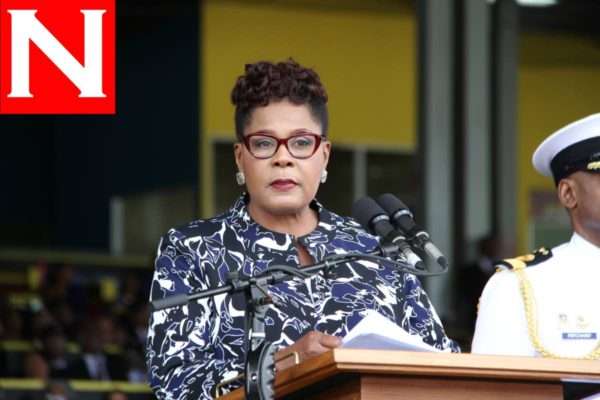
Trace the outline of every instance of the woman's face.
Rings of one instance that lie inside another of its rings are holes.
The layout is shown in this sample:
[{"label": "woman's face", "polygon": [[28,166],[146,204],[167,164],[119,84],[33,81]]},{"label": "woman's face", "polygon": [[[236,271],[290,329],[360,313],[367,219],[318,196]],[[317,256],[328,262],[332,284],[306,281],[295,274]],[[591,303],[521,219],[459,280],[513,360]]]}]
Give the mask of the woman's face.
[{"label": "woman's face", "polygon": [[[265,159],[255,158],[242,143],[236,143],[234,147],[236,162],[239,171],[245,173],[246,187],[250,197],[249,211],[256,220],[258,216],[265,217],[280,216],[298,214],[308,211],[308,205],[315,196],[319,185],[322,173],[328,162],[331,144],[323,140],[314,154],[310,158],[300,159],[292,157],[284,145],[280,145],[273,157]],[[307,132],[322,135],[322,127],[312,116],[307,105],[297,105],[286,99],[278,102],[271,102],[267,106],[255,108],[244,131],[244,136],[258,132],[281,139]]]}]

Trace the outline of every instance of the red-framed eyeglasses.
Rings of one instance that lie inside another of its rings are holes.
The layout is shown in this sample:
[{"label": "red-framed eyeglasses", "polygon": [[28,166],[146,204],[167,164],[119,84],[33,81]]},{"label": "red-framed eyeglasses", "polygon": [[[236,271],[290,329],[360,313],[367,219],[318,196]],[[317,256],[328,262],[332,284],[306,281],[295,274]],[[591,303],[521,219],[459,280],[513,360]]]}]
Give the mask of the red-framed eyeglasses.
[{"label": "red-framed eyeglasses", "polygon": [[287,138],[281,139],[275,137],[261,132],[257,132],[244,136],[243,141],[246,148],[254,157],[261,159],[265,159],[273,157],[276,153],[280,145],[284,145],[292,157],[302,159],[311,157],[317,150],[322,140],[322,136],[318,134],[307,132],[297,133]]}]

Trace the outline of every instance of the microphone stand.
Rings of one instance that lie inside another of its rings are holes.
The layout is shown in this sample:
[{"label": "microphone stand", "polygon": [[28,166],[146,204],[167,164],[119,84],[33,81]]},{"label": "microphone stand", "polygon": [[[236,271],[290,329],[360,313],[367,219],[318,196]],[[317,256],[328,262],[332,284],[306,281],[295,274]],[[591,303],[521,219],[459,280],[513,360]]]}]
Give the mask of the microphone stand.
[{"label": "microphone stand", "polygon": [[[277,301],[263,287],[267,285],[273,285],[296,276],[305,277],[323,271],[326,279],[335,279],[335,273],[331,270],[339,264],[349,262],[359,257],[350,254],[347,258],[343,256],[304,267],[300,269],[291,267],[282,266],[270,267],[258,275],[246,278],[240,279],[237,271],[230,271],[227,275],[227,284],[190,294],[180,294],[156,300],[150,302],[150,312],[183,305],[193,300],[201,299],[225,293],[232,294],[244,291],[246,310],[245,317],[246,327],[252,327],[246,332],[245,343],[246,352],[245,379],[245,399],[250,400],[272,400],[274,396],[274,383],[275,373],[274,348],[272,344],[266,340],[264,325],[264,319],[270,303],[277,306]],[[378,250],[368,254],[386,257],[399,253],[398,245],[390,244],[382,244]]]}]

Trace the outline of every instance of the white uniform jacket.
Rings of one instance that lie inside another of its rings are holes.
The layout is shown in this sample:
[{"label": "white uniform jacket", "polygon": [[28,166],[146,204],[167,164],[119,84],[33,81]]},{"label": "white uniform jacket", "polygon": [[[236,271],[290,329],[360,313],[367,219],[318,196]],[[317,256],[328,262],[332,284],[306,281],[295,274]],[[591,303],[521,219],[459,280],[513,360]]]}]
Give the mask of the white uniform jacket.
[{"label": "white uniform jacket", "polygon": [[[530,319],[540,343],[543,347],[556,355],[576,358],[585,356],[598,345],[600,336],[600,249],[575,233],[570,241],[554,248],[540,259],[526,261],[527,268],[523,270],[531,284],[533,305]],[[513,269],[504,267],[488,280],[480,299],[478,315],[472,346],[472,353],[507,355],[540,356],[540,353],[532,343],[528,329],[528,321],[517,274]]]}]

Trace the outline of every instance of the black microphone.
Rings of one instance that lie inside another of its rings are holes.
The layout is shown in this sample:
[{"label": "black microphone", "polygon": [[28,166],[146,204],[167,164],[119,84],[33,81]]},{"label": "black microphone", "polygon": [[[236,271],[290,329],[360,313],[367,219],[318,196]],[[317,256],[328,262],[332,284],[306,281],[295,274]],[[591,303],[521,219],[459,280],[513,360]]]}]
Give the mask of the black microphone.
[{"label": "black microphone", "polygon": [[381,237],[383,242],[394,244],[399,248],[401,253],[412,267],[419,270],[424,270],[425,267],[423,261],[413,252],[404,235],[398,231],[391,225],[390,220],[384,209],[381,208],[372,198],[365,196],[356,201],[353,207],[353,214],[356,220],[370,233]]},{"label": "black microphone", "polygon": [[395,196],[388,193],[378,197],[377,202],[386,212],[399,230],[405,234],[410,242],[431,257],[436,260],[438,264],[445,268],[449,268],[449,264],[446,258],[436,246],[432,242],[427,232],[417,225],[413,220],[413,215],[405,204]]}]

